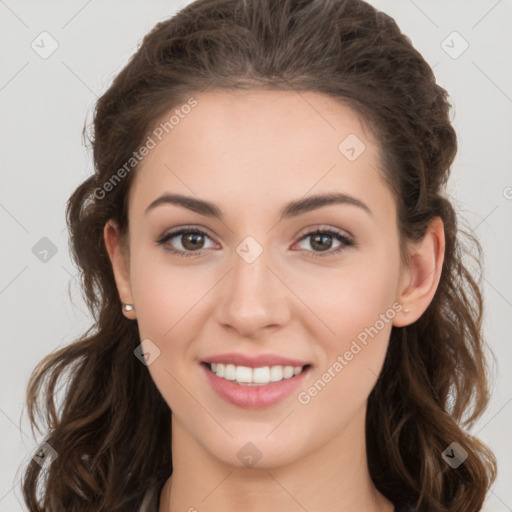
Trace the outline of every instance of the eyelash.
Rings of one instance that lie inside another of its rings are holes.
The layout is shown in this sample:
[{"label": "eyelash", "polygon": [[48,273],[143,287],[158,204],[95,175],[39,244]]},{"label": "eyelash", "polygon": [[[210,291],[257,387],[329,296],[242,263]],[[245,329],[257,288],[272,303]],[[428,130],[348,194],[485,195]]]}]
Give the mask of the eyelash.
[{"label": "eyelash", "polygon": [[[330,235],[342,243],[342,245],[333,251],[312,251],[314,257],[326,257],[336,255],[348,247],[353,247],[357,244],[351,239],[342,233],[329,228],[319,228],[319,229],[308,232],[299,239],[299,242],[313,235],[320,234]],[[199,229],[184,227],[167,233],[155,241],[158,245],[162,245],[173,238],[183,234],[189,234],[191,233],[204,235],[206,237],[211,238],[207,233]],[[164,249],[169,252],[177,255],[181,257],[188,257],[201,256],[204,250],[192,251],[185,251],[177,250],[171,247],[165,247]]]}]

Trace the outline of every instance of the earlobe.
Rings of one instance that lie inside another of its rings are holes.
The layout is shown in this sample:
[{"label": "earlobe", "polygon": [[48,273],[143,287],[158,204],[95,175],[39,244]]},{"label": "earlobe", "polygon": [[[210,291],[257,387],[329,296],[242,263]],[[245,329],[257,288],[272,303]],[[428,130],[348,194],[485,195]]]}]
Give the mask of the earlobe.
[{"label": "earlobe", "polygon": [[408,325],[420,318],[433,299],[440,281],[444,259],[445,243],[444,226],[440,217],[432,219],[422,240],[410,246],[410,257],[407,270],[404,274],[405,280],[401,283],[402,289],[397,299],[402,306],[402,310],[394,317],[393,326],[400,327]]},{"label": "earlobe", "polygon": [[[122,304],[122,313],[129,319],[135,319],[135,310],[133,306],[133,301],[131,290],[128,264],[127,259],[118,228],[116,224],[113,220],[109,220],[105,225],[104,230],[104,239],[106,248],[111,262],[120,300]],[[127,308],[126,305],[132,306]]]}]

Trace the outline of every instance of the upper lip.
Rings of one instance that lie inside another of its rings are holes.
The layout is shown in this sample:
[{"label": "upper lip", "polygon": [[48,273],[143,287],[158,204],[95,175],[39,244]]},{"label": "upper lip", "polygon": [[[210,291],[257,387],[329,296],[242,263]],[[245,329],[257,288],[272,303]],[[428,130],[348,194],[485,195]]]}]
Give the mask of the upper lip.
[{"label": "upper lip", "polygon": [[281,356],[276,354],[269,354],[247,355],[239,353],[226,353],[211,356],[204,359],[204,362],[210,363],[231,364],[238,366],[244,366],[253,368],[269,366],[292,366],[294,367],[305,366],[309,364],[308,362]]}]

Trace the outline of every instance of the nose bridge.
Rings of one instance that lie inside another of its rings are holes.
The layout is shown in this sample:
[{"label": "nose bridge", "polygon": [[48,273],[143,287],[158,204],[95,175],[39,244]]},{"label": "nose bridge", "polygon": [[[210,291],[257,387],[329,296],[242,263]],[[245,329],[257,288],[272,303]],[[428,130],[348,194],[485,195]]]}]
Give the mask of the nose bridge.
[{"label": "nose bridge", "polygon": [[246,336],[254,333],[263,327],[279,325],[286,321],[287,315],[287,309],[285,287],[268,267],[272,267],[270,251],[265,249],[252,237],[247,237],[236,247],[232,262],[232,270],[227,277],[228,281],[224,289],[218,310],[218,319],[220,323],[230,325]]}]

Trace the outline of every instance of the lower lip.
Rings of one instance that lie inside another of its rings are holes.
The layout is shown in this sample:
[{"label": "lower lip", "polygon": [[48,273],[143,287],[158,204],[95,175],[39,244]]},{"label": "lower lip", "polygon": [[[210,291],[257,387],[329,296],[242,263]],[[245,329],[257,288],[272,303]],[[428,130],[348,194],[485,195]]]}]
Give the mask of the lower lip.
[{"label": "lower lip", "polygon": [[233,405],[248,409],[259,409],[272,406],[289,396],[303,381],[310,368],[309,366],[299,374],[293,377],[276,382],[272,382],[268,384],[251,386],[238,384],[236,381],[230,381],[217,376],[210,370],[206,364],[199,365],[205,373],[209,383],[213,390],[222,398]]}]

